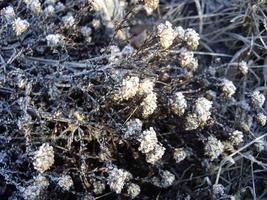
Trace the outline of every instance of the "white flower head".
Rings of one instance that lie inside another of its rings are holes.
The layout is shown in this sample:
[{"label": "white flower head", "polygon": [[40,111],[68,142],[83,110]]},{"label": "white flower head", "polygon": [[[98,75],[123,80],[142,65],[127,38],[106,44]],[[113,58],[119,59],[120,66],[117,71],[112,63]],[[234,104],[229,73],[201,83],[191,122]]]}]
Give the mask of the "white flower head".
[{"label": "white flower head", "polygon": [[35,153],[33,159],[33,165],[36,170],[42,173],[50,169],[51,167],[54,163],[54,152],[53,147],[48,144],[49,143],[43,143]]},{"label": "white flower head", "polygon": [[177,28],[176,26],[174,30],[176,33],[176,40],[181,43],[181,42],[185,41],[185,31],[183,27],[179,26]]},{"label": "white flower head", "polygon": [[60,34],[50,34],[46,36],[47,44],[47,45],[51,47],[55,47],[64,45],[64,36]]},{"label": "white flower head", "polygon": [[13,25],[13,29],[16,33],[17,36],[19,36],[23,33],[28,29],[30,25],[27,20],[23,20],[20,18],[16,18],[12,25]]},{"label": "white flower head", "polygon": [[43,10],[45,11],[43,11],[46,17],[52,16],[55,12],[55,9],[53,5],[49,5]]},{"label": "white flower head", "polygon": [[73,16],[69,14],[70,15],[67,15],[63,17],[62,16],[62,20],[64,24],[64,25],[66,28],[70,28],[70,27],[74,26],[75,22],[75,20]]},{"label": "white flower head", "polygon": [[254,107],[262,107],[265,101],[265,96],[257,90],[255,91],[254,91],[251,97],[251,102]]},{"label": "white flower head", "polygon": [[29,10],[33,12],[36,16],[38,14],[42,11],[42,7],[41,4],[39,0],[28,0],[27,6]]},{"label": "white flower head", "polygon": [[232,81],[225,79],[224,78],[222,85],[222,90],[225,96],[230,97],[231,97],[235,94],[236,90],[236,88]]},{"label": "white flower head", "polygon": [[224,149],[224,147],[220,140],[219,141],[216,137],[212,136],[209,136],[206,143],[205,144],[204,151],[205,149],[205,155],[209,157],[212,160],[214,160],[218,158],[222,153]]},{"label": "white flower head", "polygon": [[160,44],[162,48],[166,49],[170,47],[173,43],[173,42],[177,35],[177,34],[174,29],[173,31],[172,24],[168,21],[166,21],[165,24],[161,23],[157,28],[158,30],[158,35]]},{"label": "white flower head", "polygon": [[15,20],[16,15],[13,7],[12,6],[8,6],[2,9],[2,14],[8,23],[10,23]]},{"label": "white flower head", "polygon": [[229,139],[234,146],[239,146],[241,142],[242,144],[243,140],[243,136],[244,138],[243,132],[236,130],[234,131],[230,134],[230,138]]},{"label": "white flower head", "polygon": [[188,49],[183,48],[181,51],[180,55],[179,56],[179,61],[182,68],[186,68],[192,71],[195,71],[196,70],[198,66],[198,62],[197,58],[194,57],[194,53],[191,51],[186,50]]},{"label": "white flower head", "polygon": [[158,142],[157,136],[156,133],[152,127],[151,127],[147,130],[143,131],[139,138],[138,139],[139,143],[140,141],[140,145],[138,149],[138,150],[145,154],[148,153],[154,149]]},{"label": "white flower head", "polygon": [[186,29],[184,38],[185,38],[186,43],[188,48],[194,50],[196,50],[199,45],[199,42],[200,38],[198,33],[194,30],[190,28]]},{"label": "white flower head", "polygon": [[139,185],[132,183],[130,184],[129,185],[127,189],[127,194],[133,199],[137,197],[140,193],[141,190]]},{"label": "white flower head", "polygon": [[182,92],[176,92],[173,96],[170,101],[170,105],[172,112],[174,112],[176,115],[181,116],[184,114],[187,107],[187,102]]},{"label": "white flower head", "polygon": [[122,82],[121,86],[118,91],[114,94],[113,99],[116,101],[128,100],[136,95],[139,89],[139,78],[135,76],[130,77],[129,75],[128,77],[124,78]]},{"label": "white flower head", "polygon": [[239,69],[242,75],[246,75],[248,72],[248,66],[247,62],[243,61],[242,60],[239,64]]},{"label": "white flower head", "polygon": [[139,86],[138,93],[142,95],[145,94],[149,94],[153,92],[154,84],[154,82],[150,79],[145,79],[141,81]]},{"label": "white flower head", "polygon": [[133,136],[137,136],[141,133],[142,129],[143,122],[141,120],[137,119],[133,119],[129,120],[126,124],[126,130],[124,136],[125,138],[129,138]]},{"label": "white flower head", "polygon": [[171,171],[165,170],[164,171],[160,173],[160,177],[153,177],[152,182],[155,186],[162,188],[167,188],[171,186],[175,180],[175,175],[170,172]]},{"label": "white flower head", "polygon": [[58,181],[58,185],[64,190],[69,191],[70,189],[73,185],[74,184],[72,179],[71,176],[67,175],[64,175],[60,177]]},{"label": "white flower head", "polygon": [[210,111],[212,107],[212,101],[209,100],[204,97],[201,97],[197,99],[195,105],[195,113],[196,113],[201,124],[205,125],[207,121],[210,117],[211,113]]},{"label": "white flower head", "polygon": [[256,117],[256,119],[257,123],[261,126],[265,126],[266,124],[267,116],[262,113],[258,113]]},{"label": "white flower head", "polygon": [[141,104],[142,108],[143,106],[143,117],[146,118],[150,116],[152,114],[153,114],[157,107],[157,98],[156,93],[152,92],[150,93],[144,98],[142,103]]},{"label": "white flower head", "polygon": [[161,145],[163,144],[157,143],[154,147],[154,149],[153,150],[148,152],[146,155],[146,162],[154,165],[154,164],[162,158],[165,152],[166,148]]},{"label": "white flower head", "polygon": [[132,175],[127,171],[123,169],[119,169],[115,167],[111,170],[110,170],[108,178],[108,184],[110,187],[110,189],[118,194],[120,194],[123,188],[127,181],[129,181],[132,177]]},{"label": "white flower head", "polygon": [[176,148],[174,151],[173,158],[175,159],[176,163],[179,163],[184,160],[187,156],[187,154],[184,148]]}]

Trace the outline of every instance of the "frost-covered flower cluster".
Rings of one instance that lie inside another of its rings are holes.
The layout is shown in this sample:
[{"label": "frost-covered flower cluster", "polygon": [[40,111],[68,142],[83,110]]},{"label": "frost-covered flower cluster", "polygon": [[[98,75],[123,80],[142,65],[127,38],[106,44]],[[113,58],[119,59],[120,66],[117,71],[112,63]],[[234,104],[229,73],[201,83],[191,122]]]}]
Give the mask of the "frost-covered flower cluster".
[{"label": "frost-covered flower cluster", "polygon": [[165,24],[162,23],[157,26],[159,39],[160,44],[162,48],[166,49],[170,47],[173,43],[174,39],[175,39],[177,34],[173,28],[172,29],[172,24],[168,21],[166,21]]},{"label": "frost-covered flower cluster", "polygon": [[66,28],[70,28],[70,27],[74,26],[75,22],[75,21],[74,17],[70,14],[67,15],[63,17],[62,18],[63,23]]},{"label": "frost-covered flower cluster", "polygon": [[39,0],[24,0],[24,2],[27,6],[27,8],[35,14],[39,14],[42,10],[42,6]]},{"label": "frost-covered flower cluster", "polygon": [[186,118],[186,130],[194,130],[198,128],[200,126],[204,126],[210,117],[211,113],[210,111],[212,107],[212,101],[210,101],[204,97],[201,97],[197,99],[194,106],[193,113],[188,114]]},{"label": "frost-covered flower cluster", "polygon": [[130,75],[122,80],[122,83],[120,87],[115,93],[113,96],[113,100],[116,101],[120,101],[127,100],[133,97],[138,94],[140,95],[144,95],[144,98],[141,104],[141,105],[143,109],[143,117],[146,118],[152,114],[154,114],[153,113],[157,107],[157,97],[155,92],[153,92],[154,82],[148,79],[144,79],[144,80],[140,82],[139,78],[135,76],[130,77]]},{"label": "frost-covered flower cluster", "polygon": [[62,46],[64,43],[64,36],[60,34],[50,34],[46,36],[47,44],[48,46],[53,47]]},{"label": "frost-covered flower cluster", "polygon": [[217,139],[217,138],[213,136],[209,136],[207,139],[206,144],[205,142],[204,152],[205,150],[205,155],[209,157],[212,160],[214,160],[218,158],[222,153],[224,149],[224,146],[221,141]]},{"label": "frost-covered flower cluster", "polygon": [[12,6],[8,6],[2,9],[2,14],[8,23],[10,23],[15,20],[16,15],[13,7]]},{"label": "frost-covered flower cluster", "polygon": [[91,37],[92,32],[92,28],[88,26],[85,26],[81,27],[81,32],[82,34],[85,38],[87,42],[91,42],[92,38]]},{"label": "frost-covered flower cluster", "polygon": [[22,197],[25,199],[30,200],[42,199],[42,195],[44,191],[48,188],[49,184],[49,182],[47,178],[41,175],[38,175],[34,180],[33,184],[31,185],[30,185],[24,189],[23,189],[22,193]]},{"label": "frost-covered flower cluster", "polygon": [[257,123],[261,126],[265,126],[266,124],[267,116],[262,113],[258,113],[256,117],[256,119]]},{"label": "frost-covered flower cluster", "polygon": [[257,90],[253,92],[251,98],[251,102],[254,108],[255,107],[262,107],[265,101],[265,96]]},{"label": "frost-covered flower cluster", "polygon": [[177,148],[174,150],[173,157],[177,164],[178,163],[179,163],[184,160],[187,156],[187,154],[184,148]]},{"label": "frost-covered flower cluster", "polygon": [[153,177],[152,182],[155,186],[162,188],[166,188],[172,185],[175,180],[175,175],[173,175],[170,171],[166,170],[165,170],[161,172],[159,177]]},{"label": "frost-covered flower cluster", "polygon": [[237,146],[239,146],[243,141],[243,136],[244,138],[243,132],[237,130],[233,131],[231,134],[230,132],[230,137],[229,139],[232,145]]},{"label": "frost-covered flower cluster", "polygon": [[36,170],[42,173],[50,169],[51,167],[54,163],[54,152],[53,147],[48,144],[49,143],[43,143],[35,153],[33,159],[33,165]]},{"label": "frost-covered flower cluster", "polygon": [[149,16],[150,15],[151,15],[153,11],[157,9],[159,5],[159,0],[144,0],[144,8]]},{"label": "frost-covered flower cluster", "polygon": [[243,61],[242,60],[239,64],[239,71],[240,71],[242,75],[246,75],[248,72],[248,66],[247,62]]},{"label": "frost-covered flower cluster", "polygon": [[214,184],[212,188],[212,190],[214,195],[218,195],[221,196],[225,194],[225,189],[223,185],[221,184]]},{"label": "frost-covered flower cluster", "polygon": [[55,12],[55,7],[53,5],[49,5],[46,7],[45,8],[43,12],[46,17],[52,16]]},{"label": "frost-covered flower cluster", "polygon": [[232,97],[235,93],[236,92],[236,88],[232,81],[225,79],[224,79],[222,83],[222,91],[224,95],[224,96],[228,97]]},{"label": "frost-covered flower cluster", "polygon": [[136,198],[140,193],[141,191],[140,186],[134,183],[130,183],[128,186],[127,191],[127,193],[131,198],[132,199]]},{"label": "frost-covered flower cluster", "polygon": [[30,25],[27,20],[22,20],[22,19],[18,17],[19,18],[17,18],[14,20],[12,26],[13,24],[13,29],[15,32],[17,36],[19,36],[23,33],[28,29]]},{"label": "frost-covered flower cluster", "polygon": [[71,176],[67,175],[64,175],[60,177],[58,181],[58,185],[64,190],[69,191],[70,189],[73,185],[74,184],[72,179]]},{"label": "frost-covered flower cluster", "polygon": [[190,28],[189,28],[185,30],[185,34],[184,39],[188,48],[194,50],[196,50],[198,48],[199,44],[199,42],[200,38],[198,33],[194,30]]},{"label": "frost-covered flower cluster", "polygon": [[170,100],[170,105],[172,112],[179,116],[182,116],[184,114],[187,107],[187,102],[182,92],[176,92]]},{"label": "frost-covered flower cluster", "polygon": [[124,137],[127,138],[139,136],[140,132],[141,134],[143,122],[141,120],[137,119],[133,119],[129,120],[126,124],[126,130],[124,134]]},{"label": "frost-covered flower cluster", "polygon": [[118,169],[117,167],[113,167],[109,172],[108,180],[108,184],[110,187],[110,189],[118,194],[120,194],[124,186],[132,177],[131,173],[123,169]]},{"label": "frost-covered flower cluster", "polygon": [[128,100],[136,95],[139,89],[139,81],[140,81],[138,77],[134,76],[128,76],[122,80],[122,84],[118,91],[114,94],[113,99],[116,101]]},{"label": "frost-covered flower cluster", "polygon": [[196,50],[199,45],[199,42],[200,38],[198,33],[194,30],[190,28],[186,29],[182,29],[184,28],[180,26],[176,27],[173,30],[172,24],[168,21],[166,21],[165,24],[162,23],[158,25],[157,30],[158,28],[158,35],[160,44],[162,48],[166,49],[170,47],[173,43],[175,40],[179,43],[185,43],[185,44],[187,48],[192,50]]},{"label": "frost-covered flower cluster", "polygon": [[139,136],[138,140],[140,143],[138,150],[145,154],[146,156],[146,161],[149,163],[154,164],[159,160],[161,159],[165,152],[165,148],[163,147],[161,143],[159,143],[157,137],[156,133],[152,127],[150,127],[150,129],[143,131],[141,135]]},{"label": "frost-covered flower cluster", "polygon": [[94,187],[93,192],[98,195],[103,193],[104,189],[105,191],[106,185],[101,181],[95,181],[93,184]]},{"label": "frost-covered flower cluster", "polygon": [[150,93],[144,98],[142,103],[141,104],[142,108],[143,106],[143,117],[145,118],[149,117],[152,113],[153,114],[157,107],[157,98],[156,93],[152,92],[153,93]]},{"label": "frost-covered flower cluster", "polygon": [[181,67],[188,69],[192,71],[195,71],[197,69],[198,65],[198,60],[194,57],[194,53],[193,52],[188,50],[184,48],[181,51],[180,55],[179,56],[179,60]]}]

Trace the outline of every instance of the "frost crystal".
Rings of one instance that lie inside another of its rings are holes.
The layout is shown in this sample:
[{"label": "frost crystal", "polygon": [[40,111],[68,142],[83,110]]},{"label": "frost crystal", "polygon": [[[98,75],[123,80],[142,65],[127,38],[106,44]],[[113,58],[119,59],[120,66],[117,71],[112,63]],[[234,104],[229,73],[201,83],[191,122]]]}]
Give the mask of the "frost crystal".
[{"label": "frost crystal", "polygon": [[117,91],[117,92],[113,97],[113,99],[118,101],[127,100],[133,97],[137,94],[139,87],[139,78],[134,76],[132,77],[128,77],[124,79],[123,79],[121,88]]},{"label": "frost crystal", "polygon": [[156,93],[153,92],[151,93],[146,96],[141,104],[141,105],[143,108],[143,117],[146,118],[150,116],[155,111],[157,107],[157,98]]},{"label": "frost crystal", "polygon": [[262,107],[265,101],[265,96],[258,91],[254,91],[251,98],[252,105],[255,107]]},{"label": "frost crystal", "polygon": [[146,154],[146,159],[147,163],[153,164],[153,165],[162,158],[164,154],[166,149],[164,148],[166,147],[161,146],[163,145],[159,143],[155,145],[154,149]]},{"label": "frost crystal", "polygon": [[126,131],[124,135],[125,138],[128,138],[133,136],[137,136],[141,133],[142,129],[142,125],[143,125],[142,121],[138,119],[133,119],[129,120],[126,124]]},{"label": "frost crystal", "polygon": [[19,36],[23,33],[28,29],[30,25],[27,20],[22,20],[21,18],[17,18],[13,23],[13,29],[16,33],[17,36]]},{"label": "frost crystal", "polygon": [[181,116],[184,114],[185,110],[187,107],[187,102],[184,96],[181,92],[176,92],[170,101],[171,108],[172,112],[174,112],[176,115]]},{"label": "frost crystal", "polygon": [[36,170],[42,173],[48,170],[54,163],[54,152],[53,147],[48,144],[49,143],[43,143],[35,153],[33,160],[33,165]]},{"label": "frost crystal", "polygon": [[213,160],[219,157],[223,151],[224,147],[220,140],[217,139],[217,138],[213,136],[209,136],[204,148],[205,152],[205,156],[206,155],[212,160]]},{"label": "frost crystal", "polygon": [[10,23],[14,20],[16,15],[15,16],[14,8],[12,6],[8,6],[4,8],[3,7],[2,14],[8,23]]},{"label": "frost crystal", "polygon": [[132,176],[128,171],[114,167],[109,173],[108,179],[108,183],[110,187],[110,189],[118,194],[120,194],[126,182],[130,180],[132,177]]},{"label": "frost crystal", "polygon": [[175,180],[175,176],[170,172],[167,170],[163,171],[160,175],[160,177],[155,177],[152,179],[152,183],[156,186],[162,188],[166,188],[172,185]]},{"label": "frost crystal", "polygon": [[73,185],[74,184],[72,179],[71,176],[67,175],[64,175],[60,177],[58,181],[58,185],[64,190],[69,191],[70,189]]},{"label": "frost crystal", "polygon": [[175,159],[176,163],[179,163],[185,159],[187,155],[186,150],[185,152],[184,148],[176,148],[174,152],[173,157]]},{"label": "frost crystal", "polygon": [[158,142],[157,136],[156,133],[152,127],[151,126],[149,130],[142,131],[144,132],[140,135],[140,136],[138,140],[140,142],[140,146],[139,146],[138,150],[145,154],[153,150],[157,144]]},{"label": "frost crystal", "polygon": [[198,61],[195,57],[194,59],[194,55],[192,51],[188,51],[187,49],[182,49],[180,54],[179,56],[179,60],[181,67],[189,69],[193,71],[195,71],[197,69],[198,65]]},{"label": "frost crystal", "polygon": [[222,90],[225,96],[230,97],[232,97],[234,94],[236,90],[236,88],[232,81],[225,79],[224,78],[222,85]]},{"label": "frost crystal", "polygon": [[162,24],[162,23],[157,27],[158,31],[159,41],[161,46],[165,49],[169,48],[173,43],[173,42],[176,37],[177,33],[173,30],[172,25],[169,21],[166,21],[165,24]]},{"label": "frost crystal", "polygon": [[60,46],[64,44],[64,36],[60,34],[50,34],[46,36],[47,44],[48,46],[53,47]]},{"label": "frost crystal", "polygon": [[190,28],[186,29],[184,38],[185,38],[186,43],[188,48],[194,50],[196,50],[199,45],[199,40],[200,38],[198,33],[194,30]]},{"label": "frost crystal", "polygon": [[127,189],[127,192],[129,196],[133,199],[139,195],[141,190],[139,185],[132,183],[130,184],[129,185]]},{"label": "frost crystal", "polygon": [[243,61],[242,60],[239,64],[239,69],[242,75],[246,75],[248,72],[248,67],[247,62]]},{"label": "frost crystal", "polygon": [[265,115],[262,113],[258,113],[256,117],[256,119],[257,123],[261,126],[265,126],[266,125],[266,121],[267,119],[266,115]]}]

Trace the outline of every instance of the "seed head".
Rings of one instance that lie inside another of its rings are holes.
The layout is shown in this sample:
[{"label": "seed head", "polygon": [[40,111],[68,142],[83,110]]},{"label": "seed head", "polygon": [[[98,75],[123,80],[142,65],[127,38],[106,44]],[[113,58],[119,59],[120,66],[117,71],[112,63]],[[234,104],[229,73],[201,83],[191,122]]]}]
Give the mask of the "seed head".
[{"label": "seed head", "polygon": [[186,43],[188,48],[194,50],[196,50],[198,47],[199,46],[199,42],[200,38],[198,33],[194,30],[190,28],[189,28],[187,29],[186,29],[184,38],[185,38]]},{"label": "seed head", "polygon": [[30,25],[27,20],[23,20],[20,18],[16,18],[14,22],[13,23],[13,29],[16,33],[17,36],[19,36],[23,33],[28,29]]}]

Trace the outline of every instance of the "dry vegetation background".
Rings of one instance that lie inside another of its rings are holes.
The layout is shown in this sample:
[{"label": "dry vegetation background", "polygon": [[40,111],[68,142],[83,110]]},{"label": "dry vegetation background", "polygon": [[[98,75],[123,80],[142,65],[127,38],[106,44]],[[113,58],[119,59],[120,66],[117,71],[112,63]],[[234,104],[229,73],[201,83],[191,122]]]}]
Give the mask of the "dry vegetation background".
[{"label": "dry vegetation background", "polygon": [[[79,199],[83,200],[100,199],[174,199],[182,200],[199,199],[267,199],[266,105],[265,101],[267,74],[267,5],[265,0],[162,0],[158,1],[116,0],[0,0],[0,199]],[[182,31],[182,39],[177,38],[178,30],[185,30],[187,38]]]}]

